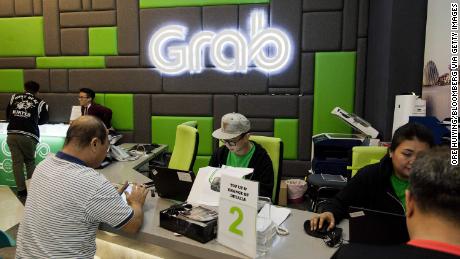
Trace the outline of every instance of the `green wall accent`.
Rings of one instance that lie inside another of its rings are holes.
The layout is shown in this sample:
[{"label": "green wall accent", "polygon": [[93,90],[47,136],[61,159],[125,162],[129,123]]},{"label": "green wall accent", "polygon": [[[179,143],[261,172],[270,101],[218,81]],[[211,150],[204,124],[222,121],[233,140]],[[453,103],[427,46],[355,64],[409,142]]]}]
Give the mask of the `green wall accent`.
[{"label": "green wall accent", "polygon": [[152,8],[171,7],[194,6],[220,5],[241,4],[250,4],[263,3],[267,4],[270,3],[270,0],[140,0],[140,8]]},{"label": "green wall accent", "polygon": [[315,56],[314,100],[313,121],[313,135],[326,132],[337,133],[351,133],[353,129],[330,113],[333,108],[338,106],[349,112],[353,112],[354,108],[355,77],[356,69],[356,52],[318,52]]},{"label": "green wall accent", "polygon": [[103,93],[96,93],[95,99],[93,101],[98,104],[105,106],[105,94]]},{"label": "green wall accent", "polygon": [[108,55],[118,55],[117,46],[117,27],[99,27],[95,28],[89,28],[88,32],[89,38],[89,56]]},{"label": "green wall accent", "polygon": [[[14,93],[23,92],[24,90],[24,78],[23,74],[24,74],[22,69],[0,69],[0,92],[7,93]],[[2,109],[6,108],[6,104],[2,105],[5,106]]]},{"label": "green wall accent", "polygon": [[59,57],[37,57],[36,64],[37,68],[105,68],[105,56],[61,56]]},{"label": "green wall accent", "polygon": [[203,155],[208,156],[212,155],[212,136],[211,136],[213,129],[213,117],[195,117],[163,116],[152,116],[151,124],[152,132],[152,143],[168,144],[168,151],[172,152],[174,146],[176,130],[177,125],[187,121],[198,121],[199,145],[197,155]]},{"label": "green wall accent", "polygon": [[112,126],[117,130],[133,130],[134,126],[134,118],[133,120],[134,113],[133,98],[133,94],[105,94],[104,102],[106,107],[110,108],[112,111]]},{"label": "green wall accent", "polygon": [[284,147],[283,159],[289,159],[293,160],[297,159],[298,153],[297,155],[298,149],[298,119],[274,119],[274,136],[282,139]]},{"label": "green wall accent", "polygon": [[194,163],[193,170],[194,173],[197,174],[200,168],[205,167],[209,165],[209,162],[211,158],[211,156],[196,156],[196,159]]},{"label": "green wall accent", "polygon": [[[47,157],[49,153],[56,153],[62,149],[66,137],[58,137],[40,136],[40,144],[47,143],[50,149],[50,152],[43,152],[46,150],[41,147],[43,145],[37,145],[35,155],[35,163],[38,164],[42,161]],[[16,184],[14,176],[12,169],[12,165],[11,156],[4,153],[4,152],[0,151],[0,161],[2,161],[3,165],[0,169],[0,186],[5,185],[14,187]],[[0,134],[0,144],[6,141],[7,134]],[[7,145],[5,145],[8,152],[9,154],[9,149]]]},{"label": "green wall accent", "polygon": [[19,18],[0,18],[0,56],[6,56],[10,57],[19,56],[44,56],[44,34],[43,17],[21,17]]}]

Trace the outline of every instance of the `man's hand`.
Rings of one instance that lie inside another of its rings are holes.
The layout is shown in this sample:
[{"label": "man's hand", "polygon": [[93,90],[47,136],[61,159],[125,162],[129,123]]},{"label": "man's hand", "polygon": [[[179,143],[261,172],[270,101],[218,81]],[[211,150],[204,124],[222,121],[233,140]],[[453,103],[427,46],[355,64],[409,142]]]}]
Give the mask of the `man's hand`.
[{"label": "man's hand", "polygon": [[147,194],[149,190],[144,187],[143,185],[133,184],[131,193],[125,192],[127,202],[129,206],[133,209],[134,213],[133,217],[122,229],[129,233],[134,233],[138,232],[143,222],[143,207]]},{"label": "man's hand", "polygon": [[120,195],[125,192],[125,191],[128,186],[129,185],[127,181],[125,181],[123,185],[119,186],[117,189],[117,191]]},{"label": "man's hand", "polygon": [[335,220],[334,215],[330,212],[323,212],[323,213],[316,215],[312,218],[310,220],[310,226],[312,231],[319,229],[321,229],[326,222],[329,222],[329,225],[327,229],[328,231],[332,230],[335,226]]},{"label": "man's hand", "polygon": [[149,190],[144,187],[143,185],[133,184],[131,193],[130,194],[126,192],[125,193],[128,204],[133,207],[134,206],[138,205],[141,209],[143,207],[147,194]]}]

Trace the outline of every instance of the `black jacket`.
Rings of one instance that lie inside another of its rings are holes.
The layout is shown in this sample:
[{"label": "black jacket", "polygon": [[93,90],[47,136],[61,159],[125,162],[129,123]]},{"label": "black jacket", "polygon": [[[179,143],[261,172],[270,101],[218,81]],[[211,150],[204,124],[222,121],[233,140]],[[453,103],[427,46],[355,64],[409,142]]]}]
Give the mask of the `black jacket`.
[{"label": "black jacket", "polygon": [[348,217],[348,207],[351,206],[360,207],[377,210],[395,213],[403,215],[405,212],[403,207],[395,192],[391,182],[391,176],[393,173],[393,167],[391,159],[387,154],[379,163],[366,166],[359,170],[357,174],[353,177],[351,179],[344,189],[343,189],[332,199],[324,203],[319,206],[319,211],[323,212],[327,211],[332,212],[337,223],[344,218]]},{"label": "black jacket", "polygon": [[30,93],[25,93],[21,94],[14,94],[11,99],[6,109],[7,120],[9,121],[7,128],[7,134],[21,134],[29,136],[33,138],[38,142],[39,140],[39,130],[38,125],[44,124],[48,121],[49,117],[48,110],[48,105],[42,100],[36,97]]},{"label": "black jacket", "polygon": [[334,259],[366,259],[370,258],[375,259],[389,259],[387,258],[396,259],[430,259],[435,258],[437,259],[460,258],[454,254],[446,253],[437,250],[427,249],[411,245],[385,246],[375,246],[360,244],[351,244],[342,246],[331,258]]},{"label": "black jacket", "polygon": [[[269,197],[272,198],[272,194],[274,183],[274,173],[271,159],[263,147],[256,143],[251,141],[255,146],[255,150],[253,155],[248,165],[248,168],[253,168],[254,172],[246,176],[245,179],[247,179],[259,182],[259,196]],[[230,150],[225,146],[221,146],[218,150],[214,152],[209,163],[209,166],[216,167],[220,167],[226,164],[228,154]]]}]

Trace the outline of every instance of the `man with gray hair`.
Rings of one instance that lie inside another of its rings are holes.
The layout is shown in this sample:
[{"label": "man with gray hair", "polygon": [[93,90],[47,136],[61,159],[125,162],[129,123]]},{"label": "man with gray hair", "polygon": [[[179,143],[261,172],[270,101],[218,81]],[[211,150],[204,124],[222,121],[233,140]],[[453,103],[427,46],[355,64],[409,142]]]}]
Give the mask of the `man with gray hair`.
[{"label": "man with gray hair", "polygon": [[221,120],[221,127],[212,133],[213,137],[223,142],[223,144],[213,155],[208,166],[219,167],[226,165],[234,167],[253,168],[253,173],[246,176],[247,179],[259,182],[259,196],[270,197],[271,199],[274,183],[274,172],[272,162],[269,156],[264,148],[258,144],[249,140],[251,126],[249,121],[244,115],[237,113],[228,113],[223,116]]},{"label": "man with gray hair", "polygon": [[92,116],[83,116],[76,119],[68,129],[63,149],[54,156],[49,156],[37,166],[30,184],[30,190],[24,213],[24,217],[19,227],[16,258],[93,258],[96,250],[96,233],[99,223],[103,222],[131,233],[137,232],[143,223],[143,205],[148,191],[142,186],[134,185],[131,194],[126,193],[126,203],[119,194],[124,188],[118,192],[112,184],[102,175],[95,170],[105,157],[109,146],[107,135],[107,129],[102,121]]},{"label": "man with gray hair", "polygon": [[409,179],[409,188],[406,192],[406,220],[410,238],[409,243],[396,246],[374,246],[354,244],[342,247],[332,258],[390,258],[394,259],[427,258],[460,258],[460,167],[451,165],[449,159],[450,151],[446,148],[436,148],[419,155],[412,166],[412,172]]}]

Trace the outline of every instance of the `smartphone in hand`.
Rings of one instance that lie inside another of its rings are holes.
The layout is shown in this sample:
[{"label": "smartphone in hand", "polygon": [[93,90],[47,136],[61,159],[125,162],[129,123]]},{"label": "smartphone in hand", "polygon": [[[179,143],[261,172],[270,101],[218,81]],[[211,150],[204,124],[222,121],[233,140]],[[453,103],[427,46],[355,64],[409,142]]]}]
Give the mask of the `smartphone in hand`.
[{"label": "smartphone in hand", "polygon": [[122,199],[127,203],[125,191],[126,192],[129,194],[132,192],[133,185],[134,184],[130,183],[125,190],[121,195]]}]

